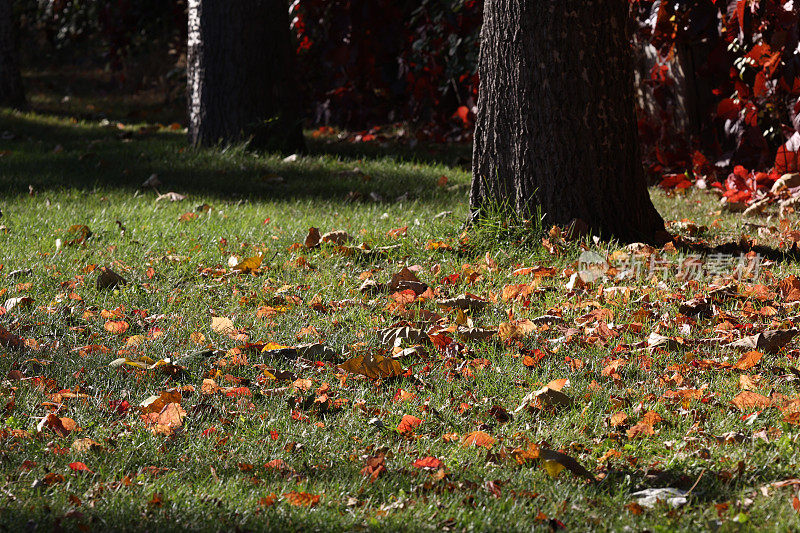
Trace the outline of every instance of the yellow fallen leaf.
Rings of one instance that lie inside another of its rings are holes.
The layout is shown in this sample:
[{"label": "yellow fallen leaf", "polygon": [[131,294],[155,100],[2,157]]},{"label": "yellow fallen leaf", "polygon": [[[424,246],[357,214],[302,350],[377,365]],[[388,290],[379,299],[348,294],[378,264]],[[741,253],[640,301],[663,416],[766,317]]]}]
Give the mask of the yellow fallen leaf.
[{"label": "yellow fallen leaf", "polygon": [[250,273],[255,271],[260,268],[263,260],[263,254],[258,254],[258,255],[247,258],[237,263],[233,268],[235,270],[244,273]]},{"label": "yellow fallen leaf", "polygon": [[551,478],[557,478],[561,471],[566,467],[557,461],[553,460],[542,460],[541,465],[543,469]]}]

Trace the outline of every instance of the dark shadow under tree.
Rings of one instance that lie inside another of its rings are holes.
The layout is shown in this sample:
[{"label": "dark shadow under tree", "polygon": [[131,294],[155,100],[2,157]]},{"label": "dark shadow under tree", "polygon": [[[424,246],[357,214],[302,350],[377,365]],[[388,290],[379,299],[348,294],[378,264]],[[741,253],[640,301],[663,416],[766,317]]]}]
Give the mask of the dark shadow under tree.
[{"label": "dark shadow under tree", "polygon": [[523,217],[532,218],[541,213],[545,225],[583,221],[594,233],[627,241],[656,241],[665,239],[664,224],[648,196],[638,142],[634,103],[633,68],[627,29],[628,3],[591,0],[566,0],[559,2],[536,0],[486,0],[479,62],[480,88],[473,158],[473,177],[470,201],[473,220],[490,206],[505,205]]},{"label": "dark shadow under tree", "polygon": [[291,45],[287,2],[283,0],[189,0],[188,51],[189,133],[191,144],[206,146],[248,140],[250,148],[288,152],[298,152],[305,150],[294,69],[294,51]]},{"label": "dark shadow under tree", "polygon": [[0,107],[9,107],[23,109],[27,107],[19,67],[19,54],[16,22],[14,17],[12,0],[0,0]]}]

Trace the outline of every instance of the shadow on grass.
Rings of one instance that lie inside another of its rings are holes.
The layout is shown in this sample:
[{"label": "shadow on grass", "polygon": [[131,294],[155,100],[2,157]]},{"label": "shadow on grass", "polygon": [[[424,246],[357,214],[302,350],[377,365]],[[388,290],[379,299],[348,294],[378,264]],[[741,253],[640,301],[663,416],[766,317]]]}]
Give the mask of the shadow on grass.
[{"label": "shadow on grass", "polygon": [[240,147],[196,150],[188,147],[184,133],[133,127],[121,129],[112,124],[105,126],[78,122],[71,124],[54,117],[0,111],[0,193],[7,199],[28,194],[30,184],[36,192],[67,190],[137,190],[151,174],[157,174],[164,184],[160,192],[174,191],[185,194],[200,193],[226,199],[248,198],[258,200],[316,199],[330,201],[366,201],[391,202],[397,199],[444,200],[454,193],[466,191],[465,177],[448,189],[437,186],[439,178],[446,173],[452,179],[457,172],[443,164],[457,159],[468,147],[411,150],[405,146],[356,147],[310,139],[310,155],[293,162],[285,161],[281,155],[251,153]]}]

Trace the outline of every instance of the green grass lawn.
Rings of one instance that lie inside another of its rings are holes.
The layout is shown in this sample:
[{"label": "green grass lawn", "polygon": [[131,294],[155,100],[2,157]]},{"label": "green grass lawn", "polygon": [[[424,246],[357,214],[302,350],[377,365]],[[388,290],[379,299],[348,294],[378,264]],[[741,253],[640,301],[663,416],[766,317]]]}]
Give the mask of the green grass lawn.
[{"label": "green grass lawn", "polygon": [[[6,530],[352,530],[524,531],[565,527],[569,530],[799,530],[800,514],[792,505],[800,482],[777,483],[797,477],[800,429],[790,410],[799,401],[796,340],[751,364],[726,342],[767,330],[792,327],[798,313],[793,296],[776,285],[798,269],[795,264],[762,262],[755,277],[733,278],[737,258],[706,258],[707,276],[685,280],[676,275],[684,254],[668,249],[643,253],[665,266],[637,277],[623,275],[626,247],[600,241],[565,242],[558,233],[490,220],[462,235],[470,175],[461,165],[470,147],[361,146],[311,138],[310,153],[293,161],[234,148],[196,151],[186,147],[185,132],[134,125],[121,127],[38,115],[2,113],[0,125],[0,303],[12,301],[0,320],[0,524]],[[701,236],[717,243],[745,234],[779,247],[778,220],[755,219],[750,225],[720,209],[714,196],[698,190],[678,197],[652,191],[664,218],[708,226]],[[378,380],[345,371],[338,366],[353,357],[391,357],[395,351],[383,328],[417,327],[420,348],[401,353]],[[587,284],[569,283],[585,250],[607,257],[617,270]],[[365,278],[385,284],[405,266],[431,289],[412,284],[399,291],[361,293]],[[683,506],[637,504],[636,490],[668,487],[688,492]],[[348,232],[349,245],[304,246],[310,227]],[[703,314],[679,313],[681,302],[710,293],[710,286],[729,285]],[[480,311],[436,304],[467,292],[486,302]],[[129,282],[115,288],[96,287],[100,267],[112,268]],[[459,338],[458,326],[501,329],[485,339]],[[158,193],[178,192],[187,198],[174,203],[141,184],[155,173],[161,182]],[[230,265],[261,253],[264,262],[254,272],[238,272]],[[464,444],[478,430],[494,439],[490,447]],[[563,458],[559,464],[547,450],[558,450],[589,470],[586,476]],[[305,352],[286,348],[321,342],[330,350]],[[745,387],[764,399],[741,404]],[[409,430],[400,422],[407,414],[423,421]],[[426,469],[413,464],[429,456],[439,460]],[[223,330],[213,317],[230,319],[234,329]],[[672,230],[694,233],[685,222]],[[659,346],[650,334],[669,337]]]}]

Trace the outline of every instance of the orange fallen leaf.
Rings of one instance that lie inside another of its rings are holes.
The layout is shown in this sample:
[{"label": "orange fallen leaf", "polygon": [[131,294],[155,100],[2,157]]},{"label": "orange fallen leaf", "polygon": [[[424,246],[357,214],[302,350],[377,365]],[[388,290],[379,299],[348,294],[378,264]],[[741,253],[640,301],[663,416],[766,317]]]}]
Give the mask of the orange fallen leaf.
[{"label": "orange fallen leaf", "polygon": [[290,505],[312,507],[317,505],[320,500],[321,496],[303,492],[292,491],[288,493],[284,493],[283,496]]},{"label": "orange fallen leaf", "polygon": [[104,326],[105,330],[113,334],[122,334],[126,332],[129,328],[129,324],[125,321],[107,321]]},{"label": "orange fallen leaf", "polygon": [[397,431],[402,434],[412,434],[414,429],[423,423],[421,419],[412,415],[404,415],[401,420],[397,427]]},{"label": "orange fallen leaf", "polygon": [[748,370],[752,368],[758,364],[763,356],[762,352],[755,351],[749,351],[742,355],[733,368],[740,370]]},{"label": "orange fallen leaf", "polygon": [[71,470],[76,472],[80,472],[95,473],[87,467],[83,462],[73,462],[68,465]]},{"label": "orange fallen leaf", "polygon": [[494,437],[482,431],[475,431],[463,436],[462,445],[466,447],[472,446],[483,447],[489,449],[497,441]]},{"label": "orange fallen leaf", "polygon": [[628,415],[623,411],[619,411],[610,416],[610,426],[615,427],[621,426],[626,424],[628,419]]},{"label": "orange fallen leaf", "polygon": [[763,409],[768,407],[773,403],[770,399],[760,394],[750,391],[742,391],[730,402],[741,411],[747,411],[753,409]]},{"label": "orange fallen leaf", "polygon": [[417,460],[411,465],[417,468],[433,469],[437,469],[444,466],[443,462],[437,458],[432,456],[428,456]]}]

